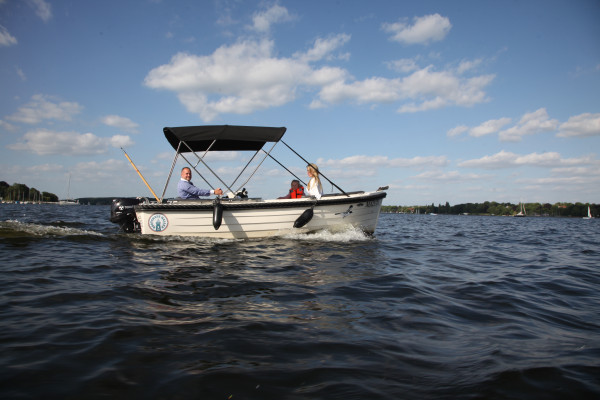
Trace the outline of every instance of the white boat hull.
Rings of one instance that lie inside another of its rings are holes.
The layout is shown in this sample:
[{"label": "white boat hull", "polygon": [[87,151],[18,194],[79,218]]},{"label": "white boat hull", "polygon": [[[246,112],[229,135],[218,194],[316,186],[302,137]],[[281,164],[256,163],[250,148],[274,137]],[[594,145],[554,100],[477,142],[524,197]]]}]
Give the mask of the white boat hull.
[{"label": "white boat hull", "polygon": [[[375,231],[385,192],[362,192],[345,195],[324,196],[318,201],[312,199],[258,200],[250,199],[236,200],[222,199],[223,210],[221,224],[217,230],[213,225],[213,200],[185,200],[173,201],[167,204],[145,203],[134,206],[135,212],[142,234],[163,235],[196,236],[212,238],[226,238],[236,239],[259,238],[281,235],[295,232],[305,233],[323,230],[337,231],[353,227],[370,234]],[[313,216],[307,224],[300,228],[294,228],[294,223],[305,210],[309,209],[314,205]]]}]

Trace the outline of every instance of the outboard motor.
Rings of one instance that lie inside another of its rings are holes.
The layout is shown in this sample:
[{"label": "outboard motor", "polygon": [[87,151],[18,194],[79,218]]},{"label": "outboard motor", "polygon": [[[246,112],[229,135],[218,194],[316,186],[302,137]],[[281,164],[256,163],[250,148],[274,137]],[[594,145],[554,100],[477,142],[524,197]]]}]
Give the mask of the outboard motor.
[{"label": "outboard motor", "polygon": [[134,206],[140,203],[143,200],[135,198],[121,198],[112,200],[111,211],[110,221],[118,224],[123,231],[129,233],[136,232],[140,232],[140,226],[135,213]]}]

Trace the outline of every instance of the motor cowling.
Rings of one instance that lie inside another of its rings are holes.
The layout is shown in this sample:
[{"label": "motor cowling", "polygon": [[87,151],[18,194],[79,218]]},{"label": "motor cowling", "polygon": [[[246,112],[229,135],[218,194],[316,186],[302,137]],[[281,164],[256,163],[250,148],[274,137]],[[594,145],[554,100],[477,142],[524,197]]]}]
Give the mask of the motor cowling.
[{"label": "motor cowling", "polygon": [[111,210],[110,221],[119,225],[122,230],[128,233],[140,231],[140,226],[136,216],[134,206],[140,203],[143,200],[135,198],[120,198],[118,199],[113,199],[111,206]]}]

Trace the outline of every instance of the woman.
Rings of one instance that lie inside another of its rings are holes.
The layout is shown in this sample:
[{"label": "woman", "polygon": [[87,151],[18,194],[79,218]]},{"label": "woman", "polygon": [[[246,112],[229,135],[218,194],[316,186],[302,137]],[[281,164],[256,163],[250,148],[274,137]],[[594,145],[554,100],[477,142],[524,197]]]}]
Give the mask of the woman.
[{"label": "woman", "polygon": [[311,180],[308,183],[307,188],[309,196],[313,196],[320,200],[323,193],[323,188],[320,180],[319,175],[318,167],[314,164],[309,164],[307,167],[307,173]]}]

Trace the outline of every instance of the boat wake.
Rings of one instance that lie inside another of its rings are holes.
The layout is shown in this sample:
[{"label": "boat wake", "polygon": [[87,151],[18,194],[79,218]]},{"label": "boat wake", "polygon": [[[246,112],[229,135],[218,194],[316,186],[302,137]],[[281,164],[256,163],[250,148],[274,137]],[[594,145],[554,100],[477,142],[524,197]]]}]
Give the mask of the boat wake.
[{"label": "boat wake", "polygon": [[287,233],[280,236],[282,238],[296,240],[331,242],[337,242],[344,243],[360,241],[369,241],[374,238],[357,228],[350,226],[342,230],[330,231],[332,230],[323,230],[312,233]]},{"label": "boat wake", "polygon": [[[373,236],[365,233],[360,229],[349,226],[342,230],[330,231],[332,230],[323,230],[311,233],[285,231],[278,235],[272,236],[270,240],[284,240],[345,243],[354,242],[363,242],[373,240]],[[239,239],[217,238],[210,238],[198,236],[186,236],[174,235],[170,236],[148,235],[143,235],[139,234],[119,234],[124,235],[130,240],[143,242],[204,244],[222,244],[259,241],[264,241],[264,238],[256,239]]]},{"label": "boat wake", "polygon": [[131,240],[143,242],[173,243],[185,243],[210,244],[231,243],[242,242],[246,239],[211,238],[207,237],[195,236],[169,235],[171,236],[149,235],[145,235],[138,233],[134,234],[126,233],[119,233],[122,235]]},{"label": "boat wake", "polygon": [[[22,236],[23,234],[31,236],[51,236],[55,237],[74,236],[104,236],[102,233],[81,229],[66,226],[48,225],[21,222],[17,220],[8,220],[0,222],[0,236],[6,237],[13,236]],[[60,225],[64,225],[64,223],[57,223]]]}]

